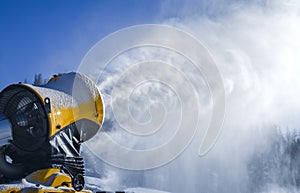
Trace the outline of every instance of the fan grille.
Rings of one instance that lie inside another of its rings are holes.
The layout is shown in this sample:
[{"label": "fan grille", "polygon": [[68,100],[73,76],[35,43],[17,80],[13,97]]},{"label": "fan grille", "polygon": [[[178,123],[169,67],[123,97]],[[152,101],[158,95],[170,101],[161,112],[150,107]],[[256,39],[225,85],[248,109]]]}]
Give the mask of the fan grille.
[{"label": "fan grille", "polygon": [[48,136],[48,119],[43,104],[36,94],[31,91],[25,87],[17,86],[11,86],[1,92],[0,99],[1,100],[0,107],[0,111],[11,121],[12,127],[13,143],[20,148],[26,151],[34,151],[41,147],[43,143],[47,140]]}]

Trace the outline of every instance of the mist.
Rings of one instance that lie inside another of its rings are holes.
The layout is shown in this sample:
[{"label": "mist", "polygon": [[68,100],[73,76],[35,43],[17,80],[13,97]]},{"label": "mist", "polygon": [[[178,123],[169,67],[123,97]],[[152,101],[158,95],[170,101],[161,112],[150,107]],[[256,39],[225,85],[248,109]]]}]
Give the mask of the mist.
[{"label": "mist", "polygon": [[[103,162],[98,158],[84,145],[83,150],[86,160],[88,184],[100,184],[104,189],[115,190],[120,190],[133,187],[146,187],[171,192],[298,192],[299,188],[297,180],[299,174],[292,171],[299,169],[297,164],[291,164],[295,158],[288,153],[292,145],[298,144],[297,137],[300,127],[298,116],[300,112],[300,67],[298,58],[300,54],[300,4],[295,1],[233,1],[198,1],[170,2],[166,1],[162,6],[161,23],[178,28],[192,35],[208,48],[222,76],[226,94],[226,112],[221,134],[213,148],[204,156],[198,156],[198,150],[209,122],[211,114],[211,101],[209,90],[201,74],[196,73],[189,61],[177,54],[165,49],[146,47],[130,50],[113,60],[106,68],[97,84],[104,98],[106,109],[106,116],[101,132],[106,132],[121,145],[135,149],[145,149],[152,148],[167,141],[176,130],[180,113],[180,101],[174,92],[166,86],[155,82],[148,82],[136,88],[129,103],[131,115],[139,122],[146,122],[152,119],[148,112],[149,104],[159,102],[165,107],[167,114],[166,121],[159,132],[150,136],[140,137],[132,135],[123,130],[115,119],[111,105],[113,88],[124,71],[134,64],[149,60],[157,60],[170,63],[185,73],[193,85],[197,94],[201,108],[200,120],[198,130],[191,143],[181,155],[171,162],[161,167],[142,171],[135,171],[120,169]],[[97,135],[90,143],[97,146]],[[159,73],[168,75],[168,71]]]}]

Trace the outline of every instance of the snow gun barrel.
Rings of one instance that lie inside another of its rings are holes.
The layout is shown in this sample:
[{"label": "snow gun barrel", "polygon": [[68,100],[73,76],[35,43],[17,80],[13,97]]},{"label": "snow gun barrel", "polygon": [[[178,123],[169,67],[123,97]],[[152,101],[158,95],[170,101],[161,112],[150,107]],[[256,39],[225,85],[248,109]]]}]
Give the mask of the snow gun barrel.
[{"label": "snow gun barrel", "polygon": [[88,78],[82,74],[73,72],[69,73],[56,75],[48,81],[48,83],[42,86],[35,86],[27,84],[13,84],[5,88],[0,94],[0,184],[12,180],[19,180],[35,172],[37,172],[31,180],[41,184],[45,181],[46,176],[59,172],[66,174],[71,178],[71,181],[64,184],[71,184],[74,189],[78,191],[82,190],[84,183],[84,166],[83,159],[80,155],[80,144],[92,138],[101,128],[104,114],[102,98],[95,84]]}]

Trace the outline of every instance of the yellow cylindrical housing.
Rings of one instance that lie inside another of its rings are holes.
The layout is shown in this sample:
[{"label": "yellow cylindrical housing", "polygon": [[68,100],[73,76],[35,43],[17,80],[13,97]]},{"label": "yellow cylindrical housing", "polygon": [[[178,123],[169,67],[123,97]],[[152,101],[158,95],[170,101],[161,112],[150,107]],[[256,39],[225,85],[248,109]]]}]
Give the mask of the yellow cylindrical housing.
[{"label": "yellow cylindrical housing", "polygon": [[[0,139],[9,143],[3,145],[0,152],[0,174],[5,177],[11,179],[19,179],[23,177],[27,174],[42,169],[59,167],[72,178],[72,185],[75,190],[81,190],[84,185],[84,164],[83,159],[80,155],[80,144],[92,138],[101,128],[104,117],[104,107],[101,95],[96,85],[87,77],[79,73],[73,72],[54,76],[48,83],[42,86],[35,86],[27,84],[13,84],[4,89],[0,94],[0,111],[1,125],[5,125],[0,130],[4,134]],[[6,162],[5,156],[11,157],[12,162]],[[11,126],[11,141],[7,134]]]},{"label": "yellow cylindrical housing", "polygon": [[82,141],[86,141],[95,135],[101,126],[102,124],[104,113],[104,109],[102,99],[97,87],[92,81],[82,74],[72,72],[70,73],[58,75],[53,78],[45,85],[41,87],[29,85],[23,85],[30,89],[36,93],[43,102],[48,111],[49,127],[49,138],[60,130],[73,123],[76,123]]}]

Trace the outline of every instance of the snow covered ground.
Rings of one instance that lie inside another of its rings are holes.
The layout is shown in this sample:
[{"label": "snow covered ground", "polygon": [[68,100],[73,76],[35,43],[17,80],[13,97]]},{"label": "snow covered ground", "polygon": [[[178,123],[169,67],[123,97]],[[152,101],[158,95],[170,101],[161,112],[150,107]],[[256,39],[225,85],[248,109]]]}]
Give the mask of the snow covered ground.
[{"label": "snow covered ground", "polygon": [[[88,182],[86,185],[85,190],[89,190],[93,192],[98,192],[102,191],[109,192],[115,192],[117,191],[129,193],[168,193],[168,192],[151,189],[139,187],[128,188],[123,190],[113,190],[102,188],[108,186],[106,185],[107,181],[98,178],[90,177],[86,177],[86,179]],[[1,184],[0,187],[0,192],[2,192],[10,188],[17,188],[21,189],[26,188],[34,188],[52,190],[57,190],[56,188],[39,185],[37,186],[36,184],[32,183],[29,182],[24,179],[20,182],[18,182],[10,184]],[[63,188],[65,189],[59,189],[61,190],[65,190],[70,188]]]}]

